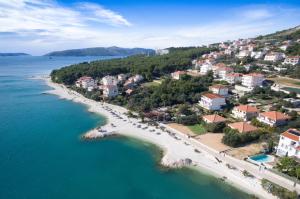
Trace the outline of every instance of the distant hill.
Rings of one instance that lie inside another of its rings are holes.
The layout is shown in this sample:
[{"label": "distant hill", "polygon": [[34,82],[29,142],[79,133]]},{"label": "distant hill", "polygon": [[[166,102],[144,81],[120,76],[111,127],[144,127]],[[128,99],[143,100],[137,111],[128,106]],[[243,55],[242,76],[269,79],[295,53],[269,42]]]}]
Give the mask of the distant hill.
[{"label": "distant hill", "polygon": [[31,56],[29,54],[23,53],[0,53],[0,56]]},{"label": "distant hill", "polygon": [[93,48],[75,49],[68,50],[51,52],[45,55],[46,56],[127,56],[139,54],[153,54],[156,52],[155,51],[151,49],[137,48],[130,48],[110,47],[106,47],[108,48],[102,47],[97,47]]},{"label": "distant hill", "polygon": [[270,34],[262,36],[257,37],[256,39],[259,40],[275,40],[279,41],[290,40],[295,40],[300,39],[300,26],[296,26],[296,27],[285,30],[280,31]]}]

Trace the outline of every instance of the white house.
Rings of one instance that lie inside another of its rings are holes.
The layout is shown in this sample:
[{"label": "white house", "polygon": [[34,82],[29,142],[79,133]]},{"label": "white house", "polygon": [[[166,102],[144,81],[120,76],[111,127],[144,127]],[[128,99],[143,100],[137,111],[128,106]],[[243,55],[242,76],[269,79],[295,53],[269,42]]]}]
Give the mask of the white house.
[{"label": "white house", "polygon": [[167,49],[158,49],[154,52],[158,55],[164,55],[169,53],[169,50]]},{"label": "white house", "polygon": [[118,95],[118,89],[117,85],[105,85],[103,88],[103,96],[107,98],[114,97]]},{"label": "white house", "polygon": [[184,71],[176,71],[172,73],[171,74],[172,79],[179,80],[181,76],[186,74],[186,72]]},{"label": "white house", "polygon": [[230,74],[226,74],[225,81],[229,83],[230,84],[234,84],[238,83],[242,81],[242,78],[243,74],[239,73],[228,73]]},{"label": "white house", "polygon": [[123,74],[118,74],[118,77],[117,75],[118,82],[122,82],[126,81],[127,75]]},{"label": "white house", "polygon": [[109,85],[117,85],[118,81],[116,77],[108,75],[108,76],[103,77],[102,79],[102,83],[104,86]]},{"label": "white house", "polygon": [[243,75],[242,80],[242,85],[250,89],[252,89],[258,86],[262,86],[263,81],[265,80],[264,75],[263,75],[259,73],[251,73],[249,74]]},{"label": "white house", "polygon": [[228,75],[228,74],[233,72],[234,70],[232,68],[228,67],[219,67],[216,71],[215,75],[221,79],[224,80],[226,79],[226,75]]},{"label": "white house", "polygon": [[93,88],[97,85],[96,84],[95,80],[91,77],[87,76],[84,76],[80,78],[76,81],[76,84],[75,82],[76,87],[81,87],[85,89],[92,88]]},{"label": "white house", "polygon": [[226,105],[225,98],[217,94],[209,93],[205,93],[207,94],[203,94],[200,101],[199,100],[199,105],[204,108],[210,110],[219,110],[223,107],[222,106]]},{"label": "white house", "polygon": [[284,64],[286,64],[295,65],[300,64],[300,56],[287,56],[285,59]]},{"label": "white house", "polygon": [[217,94],[223,96],[227,96],[228,94],[228,89],[229,91],[228,87],[227,87],[223,85],[215,84],[217,85],[213,85],[209,87],[209,90],[213,92],[211,93]]},{"label": "white house", "polygon": [[289,116],[284,114],[280,112],[274,111],[269,111],[271,112],[267,112],[259,113],[257,120],[263,123],[272,127],[280,126],[285,125],[290,118]]},{"label": "white house", "polygon": [[230,49],[225,49],[225,52],[224,50],[225,55],[232,55],[234,52],[234,50]]},{"label": "white house", "polygon": [[133,77],[133,81],[136,83],[138,83],[144,80],[144,77],[141,75],[138,74]]},{"label": "white house", "polygon": [[264,52],[260,51],[255,51],[251,52],[251,57],[255,59],[262,59],[265,54]]},{"label": "white house", "polygon": [[258,113],[258,109],[256,107],[247,105],[239,105],[241,106],[237,106],[233,108],[232,113],[233,117],[239,119],[240,119],[244,121],[248,121],[255,117],[257,117]]},{"label": "white house", "polygon": [[243,58],[251,55],[251,51],[247,50],[241,50],[237,55],[238,58]]},{"label": "white house", "polygon": [[277,147],[276,154],[276,155],[281,156],[287,156],[300,158],[300,131],[296,129],[289,129],[280,135],[280,139]]},{"label": "white house", "polygon": [[205,63],[201,65],[200,68],[200,74],[205,75],[206,74],[213,69],[213,65],[210,63]]},{"label": "white house", "polygon": [[269,53],[265,56],[264,61],[267,61],[276,62],[281,60],[284,59],[285,55],[283,53],[275,52],[271,52]]}]

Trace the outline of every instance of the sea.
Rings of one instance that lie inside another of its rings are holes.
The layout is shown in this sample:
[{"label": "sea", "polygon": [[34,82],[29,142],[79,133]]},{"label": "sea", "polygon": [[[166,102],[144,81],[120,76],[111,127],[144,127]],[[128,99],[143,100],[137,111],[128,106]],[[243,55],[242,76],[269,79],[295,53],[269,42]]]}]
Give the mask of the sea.
[{"label": "sea", "polygon": [[105,124],[105,120],[102,116],[90,113],[84,105],[61,99],[53,95],[43,93],[50,89],[42,80],[32,79],[32,77],[40,75],[47,75],[54,69],[76,63],[104,59],[111,59],[116,57],[56,57],[34,56],[17,56],[15,57],[0,57],[0,199],[7,199],[219,199],[232,199],[251,198],[247,194],[210,175],[186,168],[182,169],[163,169],[159,164],[161,153],[160,149],[153,145],[136,139],[123,137],[115,137],[101,140],[85,141],[79,138],[83,133],[97,126]]}]

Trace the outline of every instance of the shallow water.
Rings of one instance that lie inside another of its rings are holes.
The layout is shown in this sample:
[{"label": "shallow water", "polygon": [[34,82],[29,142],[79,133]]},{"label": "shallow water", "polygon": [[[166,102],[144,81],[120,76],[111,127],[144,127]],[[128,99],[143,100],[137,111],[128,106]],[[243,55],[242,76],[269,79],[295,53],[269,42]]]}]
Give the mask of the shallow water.
[{"label": "shallow water", "polygon": [[61,99],[55,96],[42,94],[48,88],[43,81],[26,79],[32,75],[47,74],[51,69],[78,62],[86,61],[99,58],[55,58],[51,59],[43,57],[10,57],[8,58],[0,58],[0,182],[0,199],[44,199],[61,198],[65,199],[88,198],[134,199],[132,198],[157,199],[230,198],[247,198],[247,195],[213,177],[188,169],[172,170],[161,169],[158,165],[160,151],[152,145],[138,140],[121,137],[111,138],[99,141],[80,141],[80,135],[88,130],[104,123],[104,118],[88,112],[85,106]]}]

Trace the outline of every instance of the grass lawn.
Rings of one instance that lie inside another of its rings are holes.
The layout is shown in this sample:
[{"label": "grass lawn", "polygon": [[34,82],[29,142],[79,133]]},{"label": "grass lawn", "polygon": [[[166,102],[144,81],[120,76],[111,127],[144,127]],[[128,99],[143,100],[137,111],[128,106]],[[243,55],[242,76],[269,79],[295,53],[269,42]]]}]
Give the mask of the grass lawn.
[{"label": "grass lawn", "polygon": [[203,125],[199,124],[197,124],[195,125],[187,126],[188,128],[196,134],[200,134],[198,135],[206,133],[206,130]]},{"label": "grass lawn", "polygon": [[142,86],[146,87],[150,87],[157,86],[161,83],[154,81],[150,82],[147,82],[142,84]]}]

